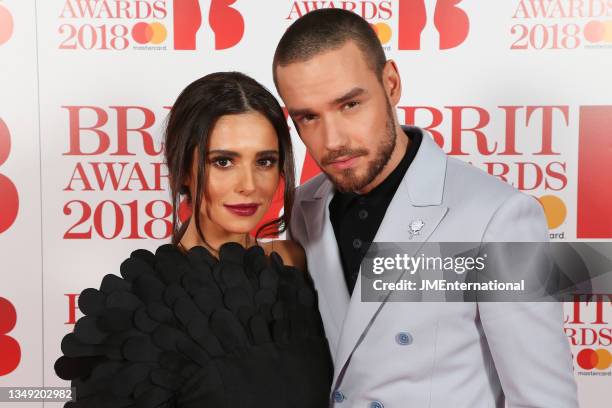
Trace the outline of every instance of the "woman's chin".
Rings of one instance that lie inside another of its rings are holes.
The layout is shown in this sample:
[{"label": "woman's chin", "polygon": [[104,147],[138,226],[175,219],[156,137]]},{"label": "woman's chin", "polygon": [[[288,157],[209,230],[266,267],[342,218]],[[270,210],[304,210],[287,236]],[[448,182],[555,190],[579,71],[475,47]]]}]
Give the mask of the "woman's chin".
[{"label": "woman's chin", "polygon": [[222,224],[221,227],[225,230],[233,234],[245,234],[249,233],[256,228],[258,223],[261,219],[261,217],[257,217],[253,216],[248,220],[238,220]]}]

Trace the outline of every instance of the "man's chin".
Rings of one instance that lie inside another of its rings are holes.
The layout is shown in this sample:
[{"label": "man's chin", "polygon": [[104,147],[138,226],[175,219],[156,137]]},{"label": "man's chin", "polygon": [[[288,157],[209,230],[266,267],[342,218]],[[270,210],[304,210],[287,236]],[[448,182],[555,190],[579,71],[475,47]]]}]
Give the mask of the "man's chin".
[{"label": "man's chin", "polygon": [[360,190],[367,185],[366,181],[363,177],[359,177],[355,175],[353,171],[349,172],[345,172],[344,174],[334,174],[326,173],[334,185],[337,190],[344,193],[348,192],[352,192]]}]

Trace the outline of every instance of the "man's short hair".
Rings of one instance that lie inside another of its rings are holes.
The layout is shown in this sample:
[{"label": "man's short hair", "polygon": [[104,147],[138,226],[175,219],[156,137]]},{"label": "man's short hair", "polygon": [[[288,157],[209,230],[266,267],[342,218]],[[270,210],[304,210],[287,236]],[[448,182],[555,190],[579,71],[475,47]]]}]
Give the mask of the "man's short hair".
[{"label": "man's short hair", "polygon": [[323,52],[340,48],[349,41],[353,41],[361,51],[368,65],[376,74],[378,79],[382,81],[382,72],[387,59],[377,34],[367,21],[355,13],[342,9],[329,8],[327,9],[319,9],[308,13],[296,20],[286,31],[276,48],[273,61],[273,78],[276,86],[278,87],[276,72],[277,67],[288,65],[292,63],[306,61]]}]

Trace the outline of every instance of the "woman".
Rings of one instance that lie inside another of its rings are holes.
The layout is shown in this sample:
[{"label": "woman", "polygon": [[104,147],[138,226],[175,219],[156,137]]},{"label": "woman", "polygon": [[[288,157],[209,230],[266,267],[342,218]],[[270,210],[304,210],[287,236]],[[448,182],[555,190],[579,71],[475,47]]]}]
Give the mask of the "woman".
[{"label": "woman", "polygon": [[[231,72],[207,75],[191,84],[181,93],[170,113],[165,136],[165,153],[174,207],[172,241],[159,247],[154,254],[144,249],[135,250],[121,265],[121,277],[106,275],[99,290],[85,289],[79,297],[79,306],[85,315],[77,321],[73,332],[65,336],[62,342],[63,355],[55,364],[56,373],[76,386],[76,401],[65,405],[72,407],[303,407],[313,408],[327,406],[332,373],[331,359],[316,305],[316,296],[306,273],[303,250],[296,244],[286,240],[260,245],[249,235],[266,212],[283,177],[285,183],[283,216],[259,228],[257,235],[270,230],[284,231],[288,226],[293,197],[293,158],[288,127],[282,110],[272,95],[254,80],[240,73]],[[192,216],[179,227],[177,217],[181,195],[192,206]]]}]

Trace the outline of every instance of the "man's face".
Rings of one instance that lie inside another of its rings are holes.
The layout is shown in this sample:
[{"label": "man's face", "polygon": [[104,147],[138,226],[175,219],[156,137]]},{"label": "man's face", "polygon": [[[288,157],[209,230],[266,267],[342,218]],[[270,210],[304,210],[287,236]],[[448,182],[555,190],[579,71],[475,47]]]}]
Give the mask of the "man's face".
[{"label": "man's face", "polygon": [[395,146],[396,135],[392,109],[388,94],[373,69],[368,66],[362,53],[353,41],[349,41],[340,48],[319,54],[309,60],[277,67],[277,81],[279,93],[285,104],[303,142],[314,159],[340,191],[357,191],[366,190],[387,163]]}]

